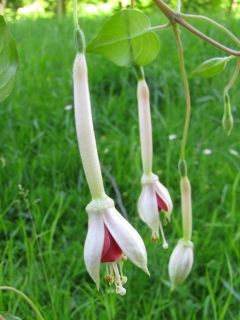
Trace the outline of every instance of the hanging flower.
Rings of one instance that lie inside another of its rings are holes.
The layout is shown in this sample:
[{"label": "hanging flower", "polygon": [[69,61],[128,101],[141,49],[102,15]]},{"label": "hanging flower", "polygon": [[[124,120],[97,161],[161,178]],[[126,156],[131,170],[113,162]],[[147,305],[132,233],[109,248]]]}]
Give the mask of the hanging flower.
[{"label": "hanging flower", "polygon": [[159,215],[159,210],[163,213],[165,217],[165,222],[170,221],[170,215],[173,207],[172,203],[171,198],[168,191],[164,186],[164,185],[160,183],[158,177],[152,173],[151,176],[147,176],[143,175],[142,180],[142,190],[138,202],[138,211],[141,219],[149,226],[152,231],[152,239],[155,240],[159,237],[159,229],[163,240],[163,247],[167,249],[168,245],[164,235],[162,224]]},{"label": "hanging flower", "polygon": [[166,187],[159,182],[158,176],[152,173],[152,159],[153,155],[152,130],[151,118],[150,99],[148,86],[144,78],[143,70],[139,70],[140,78],[138,81],[138,87],[137,92],[138,104],[139,124],[140,132],[141,150],[143,170],[143,175],[141,180],[142,188],[141,194],[138,203],[138,210],[140,218],[152,229],[152,239],[155,240],[159,238],[159,229],[162,236],[164,249],[168,247],[164,234],[160,216],[159,215],[159,211],[163,212],[166,222],[170,221],[170,216],[173,206],[170,195]]},{"label": "hanging flower", "polygon": [[123,275],[122,270],[124,260],[127,258],[144,271],[149,274],[147,267],[147,256],[145,247],[142,239],[138,233],[122,216],[115,208],[113,200],[106,196],[99,200],[93,200],[86,208],[89,218],[88,232],[84,248],[84,258],[87,269],[90,275],[95,282],[98,288],[100,282],[99,278],[100,264],[105,262],[106,266],[106,272],[105,279],[111,284],[115,284],[117,294],[123,295],[127,292],[123,286],[128,279]]},{"label": "hanging flower", "polygon": [[123,263],[126,257],[141,269],[148,273],[147,264],[147,253],[142,239],[138,233],[121,215],[115,208],[113,200],[108,197],[105,193],[97,150],[93,126],[88,81],[87,65],[84,53],[78,53],[74,62],[73,72],[74,86],[74,94],[75,116],[77,134],[80,153],[85,174],[93,200],[89,204],[86,209],[88,216],[88,231],[84,249],[84,259],[88,271],[99,289],[100,283],[100,267],[101,263],[106,264],[107,273],[105,277],[109,284],[115,284],[116,292],[122,296],[127,292],[123,286],[128,279],[122,274]]}]

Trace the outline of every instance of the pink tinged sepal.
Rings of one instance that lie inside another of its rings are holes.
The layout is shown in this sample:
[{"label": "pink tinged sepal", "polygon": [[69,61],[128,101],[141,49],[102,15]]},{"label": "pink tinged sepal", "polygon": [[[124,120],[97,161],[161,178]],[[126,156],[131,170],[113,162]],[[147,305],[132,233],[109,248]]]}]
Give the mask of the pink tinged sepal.
[{"label": "pink tinged sepal", "polygon": [[192,268],[194,256],[193,255],[193,245],[191,241],[186,241],[182,239],[181,239],[173,251],[170,258],[168,268],[172,289],[175,289],[177,285],[181,284],[188,276],[190,273]]},{"label": "pink tinged sepal", "polygon": [[99,275],[100,271],[100,265],[103,248],[104,238],[104,226],[103,217],[102,213],[97,214],[94,212],[88,211],[88,229],[87,236],[85,241],[84,250],[84,259],[87,270],[89,274],[93,280],[96,284],[98,290],[100,286],[100,279]]},{"label": "pink tinged sepal", "polygon": [[107,209],[104,215],[104,223],[115,240],[121,249],[123,253],[129,260],[148,274],[149,272],[147,266],[147,254],[145,246],[143,241],[140,235],[122,215],[114,207]]},{"label": "pink tinged sepal", "polygon": [[158,205],[158,208],[162,210],[167,220],[170,221],[171,211],[172,213],[173,208],[173,204],[168,190],[163,184],[158,181],[157,180],[154,184],[154,188],[156,193]]},{"label": "pink tinged sepal", "polygon": [[152,231],[153,235],[159,238],[159,231],[160,225],[158,207],[156,196],[153,184],[145,184],[142,186],[142,190],[138,201],[138,211],[139,215],[143,222],[145,222],[149,227]]}]

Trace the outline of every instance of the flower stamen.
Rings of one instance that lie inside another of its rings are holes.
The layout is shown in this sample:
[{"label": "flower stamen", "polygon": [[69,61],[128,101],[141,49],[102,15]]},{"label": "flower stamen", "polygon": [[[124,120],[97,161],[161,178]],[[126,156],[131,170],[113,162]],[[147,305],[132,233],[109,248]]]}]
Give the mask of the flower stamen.
[{"label": "flower stamen", "polygon": [[106,268],[107,270],[105,277],[106,280],[109,284],[110,285],[114,283],[115,285],[117,295],[118,294],[122,296],[126,294],[126,290],[123,286],[127,281],[127,277],[123,275],[123,270],[122,272],[123,266],[123,259],[120,259],[116,262],[114,262],[108,263]]},{"label": "flower stamen", "polygon": [[167,243],[163,229],[162,222],[161,224],[161,219],[159,219],[160,225],[159,223],[160,228],[160,232],[162,237],[163,243],[163,245],[162,245],[164,249],[167,249],[168,247],[168,243]]}]

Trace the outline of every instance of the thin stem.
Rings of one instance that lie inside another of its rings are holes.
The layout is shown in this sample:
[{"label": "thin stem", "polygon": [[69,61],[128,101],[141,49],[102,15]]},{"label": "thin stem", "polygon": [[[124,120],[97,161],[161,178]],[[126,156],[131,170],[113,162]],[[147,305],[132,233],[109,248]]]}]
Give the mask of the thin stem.
[{"label": "thin stem", "polygon": [[153,0],[163,14],[172,22],[178,23],[179,24],[192,33],[206,42],[207,42],[213,46],[231,55],[238,56],[240,56],[240,51],[235,50],[228,47],[215,40],[203,33],[199,30],[183,19],[183,17],[179,14],[175,12],[167,5],[161,0]]},{"label": "thin stem", "polygon": [[131,0],[131,9],[134,9],[135,1],[136,0]]},{"label": "thin stem", "polygon": [[229,82],[224,89],[224,94],[228,94],[229,91],[233,86],[238,77],[240,70],[240,60],[238,57],[237,62],[237,63],[233,74]]},{"label": "thin stem", "polygon": [[182,17],[186,19],[192,19],[205,21],[215,26],[226,34],[239,46],[240,46],[240,39],[236,36],[229,30],[221,24],[210,18],[202,15],[186,14],[181,14]]},{"label": "thin stem", "polygon": [[165,30],[169,28],[170,28],[171,24],[170,21],[169,23],[162,25],[152,27],[152,28],[149,30],[154,32],[157,31],[155,32]]},{"label": "thin stem", "polygon": [[181,147],[180,158],[181,160],[185,160],[185,152],[187,139],[189,128],[190,123],[191,107],[191,99],[190,94],[189,85],[186,72],[184,58],[183,48],[180,36],[176,24],[173,24],[173,29],[175,36],[178,48],[179,65],[180,65],[181,72],[184,90],[184,92],[186,100],[186,111],[185,122],[182,140],[181,143]]},{"label": "thin stem", "polygon": [[73,0],[73,11],[74,25],[75,29],[78,29],[79,28],[78,17],[78,5],[77,0]]},{"label": "thin stem", "polygon": [[22,297],[25,301],[29,304],[36,314],[38,318],[38,319],[43,320],[45,319],[43,317],[37,308],[31,300],[22,292],[15,288],[7,286],[0,286],[0,291],[11,291]]},{"label": "thin stem", "polygon": [[181,11],[181,4],[182,6],[181,0],[177,0],[177,11],[176,9],[177,13],[180,13]]}]

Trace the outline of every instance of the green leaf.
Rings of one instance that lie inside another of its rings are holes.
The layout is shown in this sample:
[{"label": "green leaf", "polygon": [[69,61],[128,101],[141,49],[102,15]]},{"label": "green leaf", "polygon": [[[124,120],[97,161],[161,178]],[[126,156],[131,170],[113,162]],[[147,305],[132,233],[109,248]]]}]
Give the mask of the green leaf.
[{"label": "green leaf", "polygon": [[158,37],[155,33],[151,31],[151,24],[149,18],[141,12],[134,10],[124,10],[112,16],[103,26],[97,35],[87,47],[88,52],[100,54],[111,61],[118,65],[127,67],[136,65],[141,66],[146,65],[153,61],[157,57],[160,47],[160,42]]},{"label": "green leaf", "polygon": [[216,75],[222,71],[226,66],[228,61],[233,58],[232,57],[232,56],[228,57],[218,57],[207,60],[201,64],[192,72],[192,76],[197,76],[204,77],[209,78],[207,77],[212,77]]},{"label": "green leaf", "polygon": [[9,313],[0,313],[0,320],[21,320],[20,318],[13,315]]},{"label": "green leaf", "polygon": [[17,67],[18,61],[18,57],[15,40],[12,37],[4,19],[0,14],[0,102],[1,102],[8,97],[12,90],[14,85],[15,78]]}]

